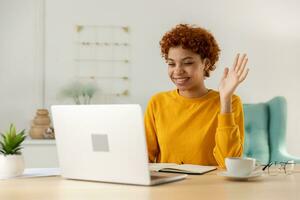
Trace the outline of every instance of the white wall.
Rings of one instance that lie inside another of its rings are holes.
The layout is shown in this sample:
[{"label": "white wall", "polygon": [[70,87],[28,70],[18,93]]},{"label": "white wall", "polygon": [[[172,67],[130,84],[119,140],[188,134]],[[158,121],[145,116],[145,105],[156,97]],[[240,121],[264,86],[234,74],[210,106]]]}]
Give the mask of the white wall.
[{"label": "white wall", "polygon": [[39,28],[40,22],[40,2],[37,0],[26,0],[22,1],[14,0],[0,0],[0,103],[0,132],[6,131],[9,127],[9,123],[14,122],[19,129],[24,128],[28,129],[30,125],[30,120],[34,117],[34,113],[37,108],[42,107],[42,82],[41,69],[42,71],[41,58],[40,41],[41,37]]},{"label": "white wall", "polygon": [[[181,1],[177,0],[153,1],[130,0],[124,1],[112,0],[108,1],[94,0],[46,0],[45,10],[46,14],[45,23],[45,46],[46,88],[45,92],[46,108],[52,104],[61,102],[56,95],[61,88],[74,74],[74,26],[78,24],[101,25],[128,25],[131,29],[132,56],[131,95],[125,102],[140,103],[144,108],[151,95],[157,92],[174,88],[167,78],[166,66],[160,56],[160,52],[158,43],[164,32],[179,23],[188,23],[197,24],[208,29],[214,34],[222,49],[220,60],[215,71],[207,82],[208,87],[216,89],[224,67],[232,64],[236,52],[247,52],[249,57],[250,74],[245,83],[241,85],[237,92],[242,98],[244,102],[255,102],[266,101],[277,95],[284,95],[288,100],[288,144],[290,152],[300,155],[300,148],[298,144],[300,140],[300,117],[298,104],[300,97],[297,92],[300,91],[299,81],[297,77],[300,71],[297,58],[300,53],[300,25],[297,21],[300,17],[298,10],[300,3],[295,0],[285,1],[273,0],[261,1],[257,0],[247,1],[233,0],[221,1],[213,0],[209,1],[189,0]],[[8,12],[1,12],[1,24],[5,22],[4,18],[8,19],[12,24],[14,20],[16,30],[21,20],[29,19],[26,8],[34,2],[28,0],[18,4],[21,11],[10,20]],[[12,104],[12,96],[6,96],[2,106],[6,109],[16,110],[12,105],[18,106],[29,114],[20,117],[20,121],[28,121],[28,115],[32,112],[33,105],[28,106],[21,104],[22,100],[18,99]],[[17,46],[7,46],[10,51],[9,55],[22,55],[31,53],[25,47],[31,48],[30,27],[24,29],[30,32],[26,36],[29,40],[18,38],[22,43],[26,42],[21,49]],[[36,87],[32,79],[21,82],[15,82],[25,89],[20,91],[17,87],[12,86],[14,90],[19,91],[18,95],[24,92],[26,88]],[[7,29],[7,40],[13,40],[8,34],[14,31],[14,29]],[[1,70],[3,69],[3,52],[0,56]],[[6,51],[5,62],[12,62]],[[13,112],[11,119],[16,115],[17,111]],[[9,3],[2,0],[0,5]],[[26,60],[25,64],[30,65],[30,61]],[[14,77],[14,73],[10,73],[10,77]],[[0,50],[4,52],[2,44]],[[16,32],[10,34],[17,36]],[[5,119],[1,113],[1,119]],[[21,15],[27,12],[26,16]]]}]

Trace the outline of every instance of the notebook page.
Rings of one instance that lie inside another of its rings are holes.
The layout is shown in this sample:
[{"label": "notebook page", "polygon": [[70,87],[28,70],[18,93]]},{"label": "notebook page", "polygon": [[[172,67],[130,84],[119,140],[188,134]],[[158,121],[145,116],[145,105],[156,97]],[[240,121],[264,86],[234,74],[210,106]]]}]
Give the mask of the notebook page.
[{"label": "notebook page", "polygon": [[172,168],[170,167],[174,168],[173,167],[178,165],[175,163],[149,163],[149,170],[152,171],[159,171],[160,169],[167,168]]},{"label": "notebook page", "polygon": [[181,170],[179,171],[184,171],[194,173],[203,173],[214,170],[215,168],[216,170],[216,166],[208,166],[196,165],[188,164],[184,164],[182,165],[178,165],[170,167],[168,167],[166,168]]}]

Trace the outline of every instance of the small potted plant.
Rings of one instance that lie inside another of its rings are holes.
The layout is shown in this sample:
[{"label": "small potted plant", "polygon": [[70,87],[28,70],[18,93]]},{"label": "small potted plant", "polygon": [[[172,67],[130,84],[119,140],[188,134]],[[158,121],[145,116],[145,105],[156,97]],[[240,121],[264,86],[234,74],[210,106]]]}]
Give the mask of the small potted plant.
[{"label": "small potted plant", "polygon": [[2,132],[1,134],[0,145],[0,178],[8,178],[15,177],[21,175],[22,175],[25,166],[24,161],[23,155],[21,153],[21,149],[22,149],[21,145],[23,141],[24,141],[26,137],[25,134],[25,130],[20,131],[22,132],[17,133],[16,131],[16,127],[12,124],[10,124],[10,127],[8,131],[3,134]]},{"label": "small potted plant", "polygon": [[90,104],[93,97],[98,90],[96,83],[92,82],[83,83],[78,81],[74,82],[64,88],[63,89],[60,94],[63,97],[71,98],[74,100],[75,104]]}]

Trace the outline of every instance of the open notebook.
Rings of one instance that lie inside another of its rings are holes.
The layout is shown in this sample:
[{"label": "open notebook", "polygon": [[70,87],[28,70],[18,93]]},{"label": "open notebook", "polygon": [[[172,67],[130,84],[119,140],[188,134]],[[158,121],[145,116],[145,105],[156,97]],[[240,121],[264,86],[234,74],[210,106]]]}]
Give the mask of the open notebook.
[{"label": "open notebook", "polygon": [[215,166],[204,166],[200,165],[184,164],[168,163],[149,163],[149,167],[150,171],[165,172],[181,173],[188,174],[203,174],[211,171],[217,169],[217,167]]}]

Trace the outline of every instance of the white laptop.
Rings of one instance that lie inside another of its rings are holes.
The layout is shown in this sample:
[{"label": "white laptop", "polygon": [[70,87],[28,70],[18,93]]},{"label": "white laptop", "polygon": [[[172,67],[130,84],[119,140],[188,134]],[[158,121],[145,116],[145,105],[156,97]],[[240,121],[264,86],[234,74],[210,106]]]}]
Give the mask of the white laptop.
[{"label": "white laptop", "polygon": [[144,122],[141,108],[139,105],[127,104],[122,105],[62,105],[52,106],[51,108],[55,132],[59,163],[61,170],[61,175],[66,178],[73,179],[129,184],[142,185],[153,185],[175,181],[184,179],[187,175],[183,174],[149,172],[148,157],[144,128]]}]

